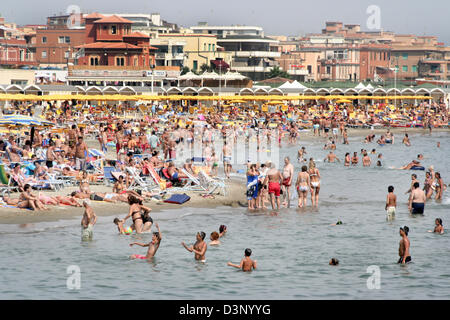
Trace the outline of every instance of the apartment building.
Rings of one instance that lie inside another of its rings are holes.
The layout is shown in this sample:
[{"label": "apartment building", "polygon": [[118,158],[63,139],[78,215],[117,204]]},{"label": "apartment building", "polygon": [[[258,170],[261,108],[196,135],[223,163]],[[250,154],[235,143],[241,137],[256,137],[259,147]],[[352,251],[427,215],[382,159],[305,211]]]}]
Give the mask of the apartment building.
[{"label": "apartment building", "polygon": [[278,65],[277,58],[280,58],[281,54],[278,47],[279,41],[270,37],[264,36],[263,28],[255,26],[243,26],[239,25],[233,26],[210,26],[206,23],[201,23],[190,28],[196,34],[204,34],[215,35],[217,38],[217,45],[223,48],[225,54],[230,54],[232,58],[230,68],[254,80],[263,80],[273,67]]}]

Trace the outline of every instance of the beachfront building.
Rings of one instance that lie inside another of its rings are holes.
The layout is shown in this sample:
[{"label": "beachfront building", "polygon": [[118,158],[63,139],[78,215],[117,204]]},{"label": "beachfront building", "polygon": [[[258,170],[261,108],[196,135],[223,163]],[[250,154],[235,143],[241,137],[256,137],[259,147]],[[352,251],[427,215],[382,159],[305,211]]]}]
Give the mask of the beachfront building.
[{"label": "beachfront building", "polygon": [[206,23],[200,23],[190,28],[196,34],[204,34],[215,35],[217,38],[217,45],[223,48],[225,54],[230,53],[232,58],[230,65],[230,69],[240,73],[254,80],[264,80],[273,67],[278,65],[276,59],[282,55],[278,48],[279,40],[264,36],[263,28],[252,26],[210,26]]},{"label": "beachfront building", "polygon": [[14,23],[6,23],[3,17],[0,17],[0,66],[5,67],[10,67],[14,68],[27,66],[28,67],[32,67],[37,65],[36,58],[36,50],[35,45],[36,39],[34,30],[31,28],[18,28]]},{"label": "beachfront building", "polygon": [[[160,34],[157,39],[151,39],[152,46],[158,47],[157,43],[160,41],[165,41],[179,44],[184,43],[183,48],[176,46],[175,54],[172,54],[172,58],[182,62],[183,63],[179,66],[186,67],[195,72],[201,72],[206,71],[205,66],[208,68],[217,69],[221,72],[226,72],[231,62],[231,56],[229,53],[225,52],[218,46],[217,35],[207,34],[186,33],[188,32],[175,34],[174,33],[166,34]],[[157,53],[158,56],[159,51]]]},{"label": "beachfront building", "polygon": [[181,41],[177,39],[171,38],[159,38],[155,39],[151,39],[150,43],[153,47],[157,48],[155,55],[155,66],[174,66],[183,67],[184,63],[185,57],[184,49],[186,45],[186,41]]},{"label": "beachfront building", "polygon": [[282,69],[287,71],[290,76],[292,80],[296,80],[301,82],[318,81],[320,80],[318,76],[319,75],[320,61],[323,55],[321,50],[314,48],[305,48],[301,51],[295,50],[288,52],[282,52],[280,58],[277,58],[278,63]]}]

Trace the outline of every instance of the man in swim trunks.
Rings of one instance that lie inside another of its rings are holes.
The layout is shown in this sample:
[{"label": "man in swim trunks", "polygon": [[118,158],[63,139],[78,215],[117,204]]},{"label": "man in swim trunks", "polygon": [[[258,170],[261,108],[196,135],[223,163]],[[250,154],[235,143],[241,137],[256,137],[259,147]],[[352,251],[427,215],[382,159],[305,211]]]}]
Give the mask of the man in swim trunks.
[{"label": "man in swim trunks", "polygon": [[130,243],[130,247],[134,245],[138,245],[142,247],[148,247],[148,250],[146,255],[144,256],[135,254],[129,257],[132,259],[145,259],[149,260],[149,259],[153,258],[159,248],[162,237],[162,234],[159,227],[158,223],[155,223],[155,227],[156,226],[158,231],[153,233],[152,240],[152,241],[146,244],[136,242]]},{"label": "man in swim trunks", "polygon": [[189,247],[183,242],[181,243],[184,247],[184,248],[190,252],[194,252],[195,254],[195,258],[197,261],[206,262],[205,254],[207,249],[207,245],[205,241],[204,241],[206,233],[202,232],[198,232],[196,236],[196,241],[194,245]]},{"label": "man in swim trunks", "polygon": [[421,189],[418,187],[420,186],[419,182],[415,182],[413,186],[409,200],[409,209],[412,215],[413,214],[423,214],[425,206],[426,198],[425,192]]},{"label": "man in swim trunks", "polygon": [[395,217],[396,209],[396,202],[397,198],[395,194],[394,193],[394,188],[393,186],[389,186],[388,189],[388,194],[387,196],[385,209],[387,212],[387,220],[390,221]]},{"label": "man in swim trunks", "polygon": [[241,261],[239,265],[235,264],[231,263],[233,262],[228,262],[227,265],[230,266],[240,269],[245,272],[252,271],[252,269],[256,269],[257,267],[257,261],[250,258],[252,251],[251,249],[247,248],[244,253],[244,257]]},{"label": "man in swim trunks", "polygon": [[84,200],[83,205],[85,209],[82,219],[81,223],[82,229],[82,239],[83,241],[92,240],[93,234],[93,227],[97,221],[97,217],[95,213],[90,205],[88,200]]},{"label": "man in swim trunks", "polygon": [[[264,181],[263,185],[267,185],[268,183],[268,191],[270,198],[273,211],[274,209],[275,211],[275,202],[276,202],[276,206],[278,211],[280,207],[280,185],[283,178],[280,172],[275,168],[275,164],[273,163],[272,162],[271,167],[267,173],[266,177]],[[276,197],[276,201],[275,200]]]},{"label": "man in swim trunks", "polygon": [[290,159],[291,158],[287,157],[283,160],[285,161],[285,165],[283,169],[283,178],[282,183],[283,197],[284,201],[283,202],[283,206],[285,206],[289,209],[290,203],[290,188],[292,184],[292,180],[294,173],[294,168],[292,164],[290,163]]},{"label": "man in swim trunks", "polygon": [[411,262],[411,257],[409,252],[410,246],[410,242],[407,236],[410,229],[406,226],[402,228],[401,227],[399,232],[402,239],[399,244],[399,253],[400,259],[399,257],[398,263],[405,264],[409,262]]}]

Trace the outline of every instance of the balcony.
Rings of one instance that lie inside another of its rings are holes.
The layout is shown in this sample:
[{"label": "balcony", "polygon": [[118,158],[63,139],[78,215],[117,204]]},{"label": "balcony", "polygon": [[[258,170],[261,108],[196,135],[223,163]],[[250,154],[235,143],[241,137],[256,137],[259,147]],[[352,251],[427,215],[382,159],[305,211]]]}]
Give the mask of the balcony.
[{"label": "balcony", "polygon": [[237,57],[246,57],[265,58],[278,58],[281,56],[281,52],[261,51],[237,51],[233,54]]},{"label": "balcony", "polygon": [[271,71],[273,67],[252,66],[237,66],[233,65],[232,64],[231,69],[236,71],[239,72],[269,72]]},{"label": "balcony", "polygon": [[287,70],[288,74],[293,75],[305,75],[305,76],[309,74],[307,69],[301,69],[297,70]]}]

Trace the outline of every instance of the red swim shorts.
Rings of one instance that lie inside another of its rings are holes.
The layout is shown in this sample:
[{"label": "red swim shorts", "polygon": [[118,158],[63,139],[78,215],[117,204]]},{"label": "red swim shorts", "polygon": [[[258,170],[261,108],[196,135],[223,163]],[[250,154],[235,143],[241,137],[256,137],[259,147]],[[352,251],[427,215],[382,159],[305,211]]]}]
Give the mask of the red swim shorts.
[{"label": "red swim shorts", "polygon": [[276,197],[279,197],[280,195],[280,184],[276,182],[269,182],[268,187],[268,193],[274,193]]}]

